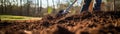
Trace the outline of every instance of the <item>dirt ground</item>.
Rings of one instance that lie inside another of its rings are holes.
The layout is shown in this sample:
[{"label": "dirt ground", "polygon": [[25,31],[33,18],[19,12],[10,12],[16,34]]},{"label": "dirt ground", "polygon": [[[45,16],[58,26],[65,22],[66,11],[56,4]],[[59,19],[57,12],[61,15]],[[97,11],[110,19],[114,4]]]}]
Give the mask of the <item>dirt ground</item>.
[{"label": "dirt ground", "polygon": [[68,17],[64,16],[59,17],[53,16],[48,15],[42,18],[44,19],[41,20],[29,22],[25,21],[24,22],[10,21],[12,22],[4,21],[0,21],[1,22],[0,25],[0,34],[120,34],[120,12],[115,11],[117,12],[111,11],[109,12],[96,12],[91,14],[89,13],[75,14],[76,15],[66,16]]}]

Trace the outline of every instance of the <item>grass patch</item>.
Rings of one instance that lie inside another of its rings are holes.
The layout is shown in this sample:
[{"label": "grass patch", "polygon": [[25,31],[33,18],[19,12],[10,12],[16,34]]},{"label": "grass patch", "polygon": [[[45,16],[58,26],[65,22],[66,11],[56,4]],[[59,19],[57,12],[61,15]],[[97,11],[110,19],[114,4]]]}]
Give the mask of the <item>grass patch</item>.
[{"label": "grass patch", "polygon": [[[0,19],[3,20],[28,20],[33,19],[38,17],[31,17],[21,16],[7,15],[0,15]],[[40,18],[38,18],[38,19],[39,19]]]}]

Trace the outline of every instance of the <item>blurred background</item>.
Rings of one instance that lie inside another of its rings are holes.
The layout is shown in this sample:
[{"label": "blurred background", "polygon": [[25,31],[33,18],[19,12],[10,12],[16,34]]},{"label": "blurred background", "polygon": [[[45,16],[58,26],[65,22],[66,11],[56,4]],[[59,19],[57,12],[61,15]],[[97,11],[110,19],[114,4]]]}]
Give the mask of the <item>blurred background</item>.
[{"label": "blurred background", "polygon": [[[63,9],[63,10],[67,8],[65,7],[67,7],[75,0],[0,0],[0,15],[13,15],[26,16],[40,17],[43,17],[44,15],[51,14],[56,14],[58,11]],[[102,0],[102,5],[101,3],[102,7],[101,5],[102,11],[120,11],[119,8],[120,10],[120,0]],[[71,9],[70,12],[71,10],[73,15],[74,14],[79,12],[81,7],[81,1],[83,0],[78,0]]]}]

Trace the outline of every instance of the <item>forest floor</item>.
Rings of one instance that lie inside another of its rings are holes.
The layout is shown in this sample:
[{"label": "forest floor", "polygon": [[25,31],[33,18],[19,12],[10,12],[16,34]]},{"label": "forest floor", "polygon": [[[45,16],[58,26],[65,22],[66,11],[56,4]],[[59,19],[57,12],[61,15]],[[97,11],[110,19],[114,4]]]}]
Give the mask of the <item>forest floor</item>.
[{"label": "forest floor", "polygon": [[32,20],[28,22],[26,21],[21,22],[17,21],[9,21],[11,22],[5,21],[0,21],[0,34],[119,34],[120,32],[120,15],[119,17],[120,13],[120,12],[115,11],[117,12],[115,12],[112,11],[108,12],[96,12],[91,14],[89,13],[78,14],[67,16],[68,17],[63,16],[59,17],[53,16],[48,15],[42,18],[42,20],[40,20],[32,21]]}]

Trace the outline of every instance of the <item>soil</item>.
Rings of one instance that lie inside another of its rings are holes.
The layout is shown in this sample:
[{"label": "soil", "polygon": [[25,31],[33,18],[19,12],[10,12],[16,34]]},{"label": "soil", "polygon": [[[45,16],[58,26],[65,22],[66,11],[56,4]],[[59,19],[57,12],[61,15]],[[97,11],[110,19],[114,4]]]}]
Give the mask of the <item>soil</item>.
[{"label": "soil", "polygon": [[22,22],[16,21],[8,21],[10,22],[6,21],[1,21],[0,19],[1,24],[0,22],[0,34],[119,34],[120,32],[120,15],[119,17],[120,13],[120,12],[116,11],[117,12],[113,11],[108,11],[110,12],[100,12],[88,13],[76,14],[67,16],[69,15],[66,15],[65,17],[65,15],[57,17],[58,16],[54,16],[48,15],[42,18],[42,20],[32,21],[28,22],[26,21]]}]

